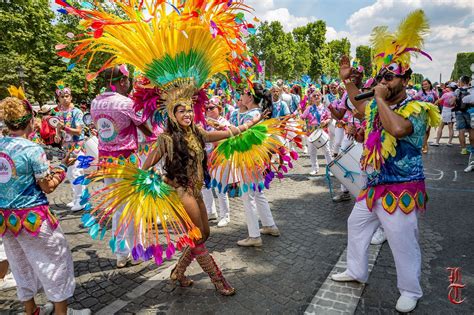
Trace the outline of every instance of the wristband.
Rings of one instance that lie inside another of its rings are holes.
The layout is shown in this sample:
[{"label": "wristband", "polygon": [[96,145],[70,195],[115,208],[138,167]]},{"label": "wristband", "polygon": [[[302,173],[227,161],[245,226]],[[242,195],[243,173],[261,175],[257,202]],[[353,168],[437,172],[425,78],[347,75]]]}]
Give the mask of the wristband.
[{"label": "wristband", "polygon": [[230,129],[228,129],[230,137],[233,137],[234,135],[230,127],[228,128]]},{"label": "wristband", "polygon": [[343,81],[344,84],[352,83],[352,80],[350,79],[346,79],[344,80]]},{"label": "wristband", "polygon": [[64,172],[67,172],[68,167],[62,163],[57,167],[61,168]]}]

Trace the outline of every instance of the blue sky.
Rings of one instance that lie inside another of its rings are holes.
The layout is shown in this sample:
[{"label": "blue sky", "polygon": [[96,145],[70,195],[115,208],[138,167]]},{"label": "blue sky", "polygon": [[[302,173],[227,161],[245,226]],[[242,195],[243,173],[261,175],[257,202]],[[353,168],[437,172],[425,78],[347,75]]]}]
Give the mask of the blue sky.
[{"label": "blue sky", "polygon": [[425,49],[433,58],[432,62],[422,57],[415,59],[412,64],[413,71],[423,74],[434,82],[438,80],[441,72],[443,82],[449,79],[458,52],[474,52],[474,0],[246,0],[245,2],[255,9],[255,15],[262,20],[277,20],[282,23],[286,31],[290,31],[294,28],[319,19],[326,21],[327,29],[327,40],[339,39],[345,37],[351,41],[353,56],[355,52],[355,47],[359,45],[368,45],[369,36],[372,28],[378,25],[387,25],[393,31],[400,21],[410,11],[421,8],[425,10],[431,26],[431,33],[426,39]]},{"label": "blue sky", "polygon": [[432,63],[427,59],[420,57],[412,62],[412,67],[415,71],[423,74],[433,81],[438,81],[441,72],[443,82],[449,79],[458,52],[474,52],[474,0],[247,0],[246,2],[254,7],[256,16],[263,20],[279,20],[284,26],[286,31],[290,31],[294,28],[319,19],[326,21],[327,29],[327,40],[338,39],[346,37],[351,41],[353,54],[355,54],[355,47],[359,45],[368,45],[369,36],[373,27],[380,25],[386,25],[393,31],[401,20],[411,11],[420,8],[424,10],[430,22],[431,32],[426,38],[425,49],[433,58]]}]

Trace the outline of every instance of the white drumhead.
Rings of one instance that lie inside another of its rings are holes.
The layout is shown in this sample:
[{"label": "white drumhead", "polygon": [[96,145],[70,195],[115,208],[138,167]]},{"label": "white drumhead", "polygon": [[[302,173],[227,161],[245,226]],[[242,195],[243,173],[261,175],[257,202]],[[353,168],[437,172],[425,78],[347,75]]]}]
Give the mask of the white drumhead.
[{"label": "white drumhead", "polygon": [[53,116],[48,119],[48,123],[51,127],[56,128],[60,122],[60,119],[56,117]]}]

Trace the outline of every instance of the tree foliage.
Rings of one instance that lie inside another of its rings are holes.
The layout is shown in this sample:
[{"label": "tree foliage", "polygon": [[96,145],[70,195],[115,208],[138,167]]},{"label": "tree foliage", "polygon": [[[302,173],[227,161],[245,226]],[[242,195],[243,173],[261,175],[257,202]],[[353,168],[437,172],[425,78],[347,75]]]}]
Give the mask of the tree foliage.
[{"label": "tree foliage", "polygon": [[5,97],[8,93],[6,89],[9,85],[20,85],[20,79],[16,69],[20,65],[24,70],[25,77],[24,81],[27,94],[32,101],[45,102],[50,96],[49,91],[54,88],[54,73],[51,73],[51,68],[60,62],[54,51],[55,37],[55,29],[52,23],[54,15],[50,9],[48,0],[18,0],[7,3],[0,1],[0,34],[2,34],[0,41],[0,97]]},{"label": "tree foliage", "polygon": [[460,77],[464,75],[471,77],[472,73],[470,69],[471,65],[474,64],[474,52],[467,52],[465,53],[458,53],[456,59],[453,70],[451,74],[451,80],[459,80]]},{"label": "tree foliage", "polygon": [[413,73],[411,76],[411,81],[415,84],[421,84],[424,79],[424,78],[423,74],[417,73]]},{"label": "tree foliage", "polygon": [[276,20],[272,22],[263,22],[259,27],[256,34],[248,40],[248,44],[252,52],[261,60],[265,60],[265,70],[267,78],[294,78],[298,75],[307,71],[310,63],[310,59],[309,44],[302,42],[295,42],[291,33],[285,33],[282,24]]},{"label": "tree foliage", "polygon": [[356,57],[359,61],[360,65],[364,66],[364,74],[365,78],[368,78],[372,76],[372,52],[370,47],[368,46],[361,45],[356,47]]}]

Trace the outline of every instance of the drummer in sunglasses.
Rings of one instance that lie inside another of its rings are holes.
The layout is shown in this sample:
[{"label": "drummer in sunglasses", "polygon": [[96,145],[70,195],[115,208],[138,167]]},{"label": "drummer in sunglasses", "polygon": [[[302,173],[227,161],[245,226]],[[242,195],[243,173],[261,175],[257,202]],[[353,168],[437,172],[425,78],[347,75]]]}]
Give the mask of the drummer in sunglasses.
[{"label": "drummer in sunglasses", "polygon": [[[421,50],[422,41],[406,43],[407,38],[394,33],[394,40],[388,45],[380,45],[386,36],[375,36],[380,29],[374,29],[373,37],[374,51],[374,64],[378,69],[373,99],[356,101],[354,97],[360,93],[358,87],[349,79],[352,70],[347,57],[340,58],[340,75],[346,86],[350,100],[358,112],[365,113],[366,124],[364,147],[361,159],[361,171],[367,174],[367,182],[358,195],[357,200],[348,219],[347,271],[331,275],[332,280],[342,282],[354,281],[365,283],[368,279],[367,249],[376,230],[381,224],[393,255],[397,273],[397,285],[400,295],[395,307],[398,312],[405,313],[412,311],[423,294],[420,282],[421,266],[421,255],[418,240],[418,211],[426,210],[426,194],[421,150],[427,126],[437,126],[441,118],[437,108],[433,104],[411,99],[407,94],[406,88],[411,77],[410,58],[412,53],[419,53],[431,59],[428,54]],[[414,25],[428,25],[422,10],[411,13],[407,18]],[[409,30],[421,37],[426,28]],[[406,31],[404,21],[399,27]]]}]

